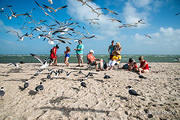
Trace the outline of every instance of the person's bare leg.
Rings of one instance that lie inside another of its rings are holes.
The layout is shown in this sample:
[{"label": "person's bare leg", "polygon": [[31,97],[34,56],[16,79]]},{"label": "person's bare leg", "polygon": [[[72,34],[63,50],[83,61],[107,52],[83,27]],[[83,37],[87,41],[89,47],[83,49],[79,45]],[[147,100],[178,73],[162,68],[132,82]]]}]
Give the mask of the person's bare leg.
[{"label": "person's bare leg", "polygon": [[66,57],[65,62],[65,63],[68,67],[69,65],[68,59],[70,58]]},{"label": "person's bare leg", "polygon": [[81,57],[81,63],[83,66],[83,57]]},{"label": "person's bare leg", "polygon": [[103,70],[103,60],[101,58],[100,63],[100,69]]},{"label": "person's bare leg", "polygon": [[80,67],[80,58],[78,58],[78,64]]}]

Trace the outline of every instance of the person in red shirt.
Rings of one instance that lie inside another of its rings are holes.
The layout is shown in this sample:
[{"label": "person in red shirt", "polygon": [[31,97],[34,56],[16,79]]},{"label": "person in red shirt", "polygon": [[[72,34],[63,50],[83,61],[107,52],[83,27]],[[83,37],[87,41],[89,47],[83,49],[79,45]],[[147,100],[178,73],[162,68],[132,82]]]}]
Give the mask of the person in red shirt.
[{"label": "person in red shirt", "polygon": [[134,72],[138,72],[139,70],[138,71],[138,66],[136,62],[134,62],[133,65],[133,70]]},{"label": "person in red shirt", "polygon": [[140,63],[139,72],[142,73],[149,72],[149,66],[146,60],[145,61],[143,56],[140,56],[139,59]]},{"label": "person in red shirt", "polygon": [[51,49],[50,58],[52,61],[52,65],[57,65],[57,56],[56,53],[58,48],[59,50],[59,46],[57,45],[55,46]]},{"label": "person in red shirt", "polygon": [[91,66],[95,65],[96,69],[96,71],[99,71],[98,66],[99,63],[100,65],[100,70],[103,70],[103,60],[101,59],[96,59],[93,54],[94,54],[94,51],[92,50],[90,50],[88,55],[87,56],[88,64],[93,65]]}]

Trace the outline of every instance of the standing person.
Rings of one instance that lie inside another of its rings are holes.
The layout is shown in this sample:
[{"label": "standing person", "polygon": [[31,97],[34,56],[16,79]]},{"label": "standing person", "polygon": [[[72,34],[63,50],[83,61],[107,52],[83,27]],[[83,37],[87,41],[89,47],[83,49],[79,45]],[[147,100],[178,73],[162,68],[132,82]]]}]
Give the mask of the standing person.
[{"label": "standing person", "polygon": [[139,72],[142,73],[149,72],[149,66],[146,60],[145,61],[143,56],[140,56],[139,59],[140,63]]},{"label": "standing person", "polygon": [[114,50],[114,40],[112,40],[110,47],[109,45],[108,51],[110,55],[110,59],[112,59],[113,56],[112,53]]},{"label": "standing person", "polygon": [[120,54],[122,50],[122,48],[119,42],[118,41],[114,47],[114,51],[112,51],[112,55],[115,56],[121,55]]},{"label": "standing person", "polygon": [[68,61],[70,57],[70,49],[67,45],[66,50],[65,52],[64,50],[65,55],[64,62],[67,66],[69,66],[69,62]]},{"label": "standing person", "polygon": [[[79,40],[78,43],[77,48],[73,50],[77,51],[76,52],[77,57],[78,61],[78,67],[81,67],[80,63],[81,64],[83,64],[83,53],[84,45],[83,45],[81,40]],[[83,67],[83,66],[82,65],[82,67]]]},{"label": "standing person", "polygon": [[[58,48],[59,50],[59,46],[57,45],[55,46],[51,49],[50,58],[52,61],[52,65],[57,65],[57,56],[56,53]],[[50,64],[51,64],[51,63],[50,62]]]}]

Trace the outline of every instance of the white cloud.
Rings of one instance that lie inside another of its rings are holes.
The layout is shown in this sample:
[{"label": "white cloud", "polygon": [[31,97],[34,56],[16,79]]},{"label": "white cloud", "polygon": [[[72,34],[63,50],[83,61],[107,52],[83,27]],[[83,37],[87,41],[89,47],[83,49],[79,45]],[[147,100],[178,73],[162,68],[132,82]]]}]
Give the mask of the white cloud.
[{"label": "white cloud", "polygon": [[174,53],[180,53],[180,29],[174,29],[171,27],[166,28],[162,27],[161,27],[158,32],[154,33],[150,33],[149,35],[153,38],[151,39],[150,39],[146,37],[143,35],[137,33],[134,35],[135,41],[135,42],[140,44],[144,46],[151,46],[151,48],[152,50],[155,46],[157,49],[157,51],[163,51],[165,52],[172,51],[170,52],[174,51]]},{"label": "white cloud", "polygon": [[129,24],[132,24],[137,22],[138,20],[143,19],[143,22],[144,20],[145,24],[140,24],[139,23],[138,28],[144,27],[148,25],[148,23],[147,19],[148,13],[144,11],[145,12],[141,12],[141,13],[137,11],[137,10],[130,2],[126,2],[125,6],[123,10],[123,15],[125,19],[125,22]]},{"label": "white cloud", "polygon": [[[19,33],[21,35],[22,35],[22,31],[19,29],[14,28],[10,26],[5,25],[3,22],[3,21],[0,20],[0,27],[1,25],[0,30],[2,31],[6,31],[4,32],[11,31],[15,31]],[[14,35],[18,35],[17,34],[13,32],[9,32],[8,34]]]},{"label": "white cloud", "polygon": [[[86,20],[89,19],[98,18],[97,23],[98,21],[99,25],[91,25],[92,31],[94,31],[96,35],[98,40],[103,39],[111,37],[111,39],[113,39],[112,37],[116,36],[119,32],[119,30],[118,26],[122,25],[121,24],[117,22],[113,22],[110,20],[108,20],[112,18],[111,17],[107,15],[101,15],[98,17],[96,13],[92,12],[92,10],[88,7],[86,5],[82,5],[82,3],[75,0],[68,0],[68,14],[74,18],[74,19],[84,23],[88,26],[89,26],[89,21]],[[94,8],[99,8],[101,7],[92,2],[88,2],[88,4]],[[100,10],[97,11],[100,13],[102,13],[102,11]]]},{"label": "white cloud", "polygon": [[152,1],[153,0],[132,0],[132,2],[136,5],[134,6],[139,7],[148,8]]}]

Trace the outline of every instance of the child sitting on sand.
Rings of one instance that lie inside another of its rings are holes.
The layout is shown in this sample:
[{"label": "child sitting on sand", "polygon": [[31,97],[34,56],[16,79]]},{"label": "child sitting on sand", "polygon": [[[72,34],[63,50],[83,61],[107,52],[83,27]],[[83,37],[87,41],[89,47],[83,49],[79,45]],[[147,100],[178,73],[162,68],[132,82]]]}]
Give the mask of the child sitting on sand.
[{"label": "child sitting on sand", "polygon": [[139,59],[140,63],[139,72],[142,73],[149,72],[149,66],[146,60],[145,61],[143,56],[140,56]]},{"label": "child sitting on sand", "polygon": [[133,65],[133,70],[134,72],[138,72],[139,70],[138,71],[138,66],[136,62],[134,62]]},{"label": "child sitting on sand", "polygon": [[128,65],[128,70],[131,71],[133,70],[134,66],[134,64],[135,60],[131,58],[129,58]]},{"label": "child sitting on sand", "polygon": [[113,56],[111,60],[109,61],[108,66],[106,70],[112,70],[114,66],[115,65],[120,63],[121,57],[120,55],[115,55],[117,56]]},{"label": "child sitting on sand", "polygon": [[68,66],[69,66],[69,62],[68,61],[70,57],[70,49],[67,45],[66,50],[64,53],[65,53],[64,63]]}]

